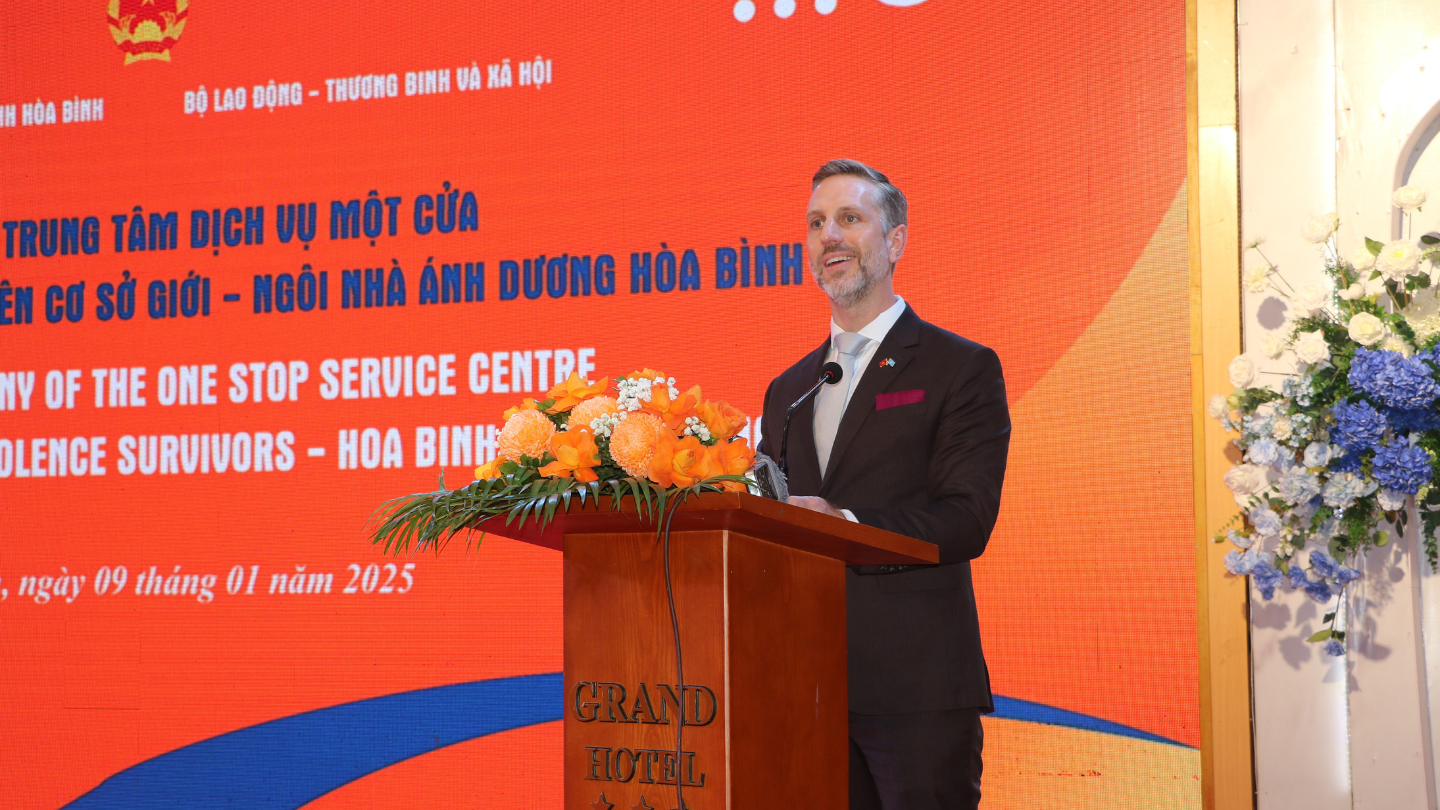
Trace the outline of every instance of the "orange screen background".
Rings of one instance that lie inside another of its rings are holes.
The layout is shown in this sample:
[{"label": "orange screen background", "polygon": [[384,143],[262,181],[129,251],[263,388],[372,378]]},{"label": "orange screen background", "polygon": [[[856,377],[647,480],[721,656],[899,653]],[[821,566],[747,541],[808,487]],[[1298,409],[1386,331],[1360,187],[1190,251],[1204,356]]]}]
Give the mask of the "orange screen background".
[{"label": "orange screen background", "polygon": [[[472,394],[467,364],[472,354],[592,349],[596,376],[653,366],[757,415],[767,381],[826,338],[828,306],[805,269],[800,285],[716,287],[717,250],[803,243],[808,176],[829,157],[854,157],[884,170],[910,198],[910,244],[895,285],[924,319],[995,348],[1003,362],[1015,426],[1001,522],[975,573],[986,650],[996,694],[1105,721],[1166,741],[1174,762],[1065,735],[1076,728],[997,717],[987,738],[987,806],[1067,806],[1089,770],[1115,777],[1110,803],[1144,805],[1156,779],[1187,785],[1164,801],[1197,807],[1199,782],[1186,280],[1183,2],[997,3],[928,0],[906,7],[846,0],[824,15],[807,2],[782,18],[766,2],[744,23],[729,3],[427,2],[191,3],[168,59],[127,60],[108,27],[105,0],[14,8],[0,24],[0,125],[11,104],[16,126],[0,128],[0,221],[15,222],[0,279],[33,295],[32,322],[0,325],[0,372],[35,373],[29,409],[0,410],[0,440],[38,439],[106,436],[105,475],[0,477],[0,796],[15,807],[60,808],[126,768],[185,746],[282,717],[393,693],[561,669],[559,555],[492,537],[476,551],[417,557],[407,593],[341,593],[356,571],[389,562],[365,542],[364,521],[386,497],[435,488],[440,466],[415,467],[417,426],[498,425],[503,410],[533,392]],[[312,806],[560,806],[560,730],[554,721],[472,740],[385,768],[320,799]],[[292,470],[122,475],[122,436],[293,432]],[[454,395],[322,398],[325,359],[455,354]],[[501,299],[502,261],[613,256],[614,294]],[[100,226],[95,253],[22,256],[23,222],[95,216]],[[230,365],[306,362],[295,400],[232,403]],[[328,307],[255,313],[255,276],[327,272]],[[192,247],[192,212],[264,207],[264,243]],[[330,203],[365,199],[398,197],[396,234],[332,240]],[[421,304],[424,267],[484,262],[484,301]],[[477,228],[415,233],[414,200],[446,189],[475,196]],[[700,288],[632,292],[632,261],[694,251]],[[342,308],[343,271],[401,268],[404,305]],[[403,466],[341,469],[340,431],[373,429],[401,437]],[[209,315],[150,317],[149,287],[193,274],[210,282]],[[115,215],[177,213],[176,248],[160,250],[115,249]],[[162,366],[216,365],[216,404],[160,404]],[[93,368],[145,367],[145,407],[95,407]],[[216,91],[271,83],[301,84],[301,105],[217,111]],[[215,597],[135,593],[138,572],[216,574]],[[336,102],[326,79],[396,74],[396,96]],[[280,242],[276,206],[316,203],[314,240]],[[269,594],[273,574],[333,572],[332,594]],[[99,319],[97,289],[137,280],[134,317]],[[25,577],[87,576],[78,598],[22,596]],[[79,318],[47,319],[47,289],[84,283]],[[448,70],[449,92],[406,95],[406,72]],[[103,98],[103,120],[64,123],[64,100]],[[512,86],[459,90],[461,68],[489,83],[489,66],[509,66]],[[127,568],[124,592],[96,594],[99,568]],[[56,124],[25,125],[22,104],[54,104]],[[253,595],[224,589],[234,568],[259,571]],[[547,63],[549,83],[521,87],[519,63]],[[185,97],[204,88],[208,110],[186,113]],[[64,399],[64,371],[79,370],[72,408]],[[471,477],[458,461],[443,469],[452,486]],[[51,371],[60,371],[59,402],[45,396]]]}]

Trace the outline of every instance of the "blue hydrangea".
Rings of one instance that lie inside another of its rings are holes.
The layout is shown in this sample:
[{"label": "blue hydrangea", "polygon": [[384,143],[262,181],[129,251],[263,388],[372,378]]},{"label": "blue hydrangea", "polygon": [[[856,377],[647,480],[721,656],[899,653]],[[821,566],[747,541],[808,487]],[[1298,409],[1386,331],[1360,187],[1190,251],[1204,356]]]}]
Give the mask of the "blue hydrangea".
[{"label": "blue hydrangea", "polygon": [[1249,549],[1253,543],[1253,538],[1248,535],[1244,535],[1234,530],[1230,530],[1227,534],[1227,540],[1239,549]]},{"label": "blue hydrangea", "polygon": [[1269,561],[1269,555],[1265,553],[1264,558],[1254,563],[1251,570],[1252,581],[1261,594],[1263,600],[1268,601],[1273,598],[1275,588],[1281,581],[1284,575]]},{"label": "blue hydrangea", "polygon": [[1327,581],[1323,579],[1317,580],[1311,580],[1297,562],[1292,561],[1288,569],[1289,584],[1292,588],[1304,591],[1309,597],[1318,602],[1324,603],[1329,601],[1333,595]]},{"label": "blue hydrangea", "polygon": [[1399,352],[1367,349],[1361,346],[1355,352],[1348,378],[1352,387],[1363,392],[1373,399],[1395,409],[1412,410],[1429,407],[1440,395],[1440,385],[1435,384],[1430,367],[1419,357],[1407,358]]},{"label": "blue hydrangea", "polygon": [[1365,494],[1365,482],[1359,474],[1346,472],[1332,476],[1322,489],[1322,497],[1325,504],[1337,509],[1345,509],[1352,505],[1358,498]]},{"label": "blue hydrangea", "polygon": [[1343,657],[1345,653],[1344,645],[1339,641],[1333,638],[1324,645],[1323,651],[1326,654],[1333,657]]},{"label": "blue hydrangea", "polygon": [[1305,467],[1295,466],[1287,469],[1277,483],[1277,490],[1281,498],[1294,507],[1310,501],[1320,494],[1321,487],[1317,476],[1307,471]]},{"label": "blue hydrangea", "polygon": [[1432,409],[1408,410],[1401,410],[1386,408],[1381,410],[1393,431],[1402,432],[1422,431],[1440,429],[1440,413]]},{"label": "blue hydrangea", "polygon": [[1332,453],[1329,470],[1334,474],[1351,473],[1358,474],[1361,470],[1363,458],[1360,452],[1348,452],[1338,445],[1333,445],[1332,449],[1339,452]]},{"label": "blue hydrangea", "polygon": [[1327,553],[1321,550],[1313,550],[1310,555],[1311,569],[1324,578],[1337,580],[1342,586],[1360,577],[1360,573],[1356,570],[1342,565]]},{"label": "blue hydrangea", "polygon": [[1309,407],[1313,401],[1313,379],[1308,375],[1297,375],[1288,377],[1282,384],[1283,395],[1302,407]]},{"label": "blue hydrangea", "polygon": [[1356,453],[1375,448],[1380,442],[1387,426],[1383,415],[1367,402],[1359,401],[1354,403],[1341,402],[1336,404],[1332,410],[1336,420],[1336,425],[1331,437],[1335,442],[1349,451]]},{"label": "blue hydrangea", "polygon": [[1373,473],[1377,481],[1394,490],[1408,494],[1415,494],[1420,487],[1430,482],[1432,471],[1430,457],[1422,448],[1410,445],[1408,441],[1402,438],[1377,449],[1373,464]]},{"label": "blue hydrangea", "polygon": [[1273,466],[1280,460],[1280,446],[1275,440],[1267,438],[1253,443],[1250,447],[1247,454],[1247,460],[1260,466]]}]

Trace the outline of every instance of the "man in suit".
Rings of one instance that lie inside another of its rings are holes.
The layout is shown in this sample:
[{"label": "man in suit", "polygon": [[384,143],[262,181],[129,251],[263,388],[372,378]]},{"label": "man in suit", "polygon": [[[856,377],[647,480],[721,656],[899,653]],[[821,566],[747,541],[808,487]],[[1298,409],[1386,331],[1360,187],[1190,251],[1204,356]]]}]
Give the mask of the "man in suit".
[{"label": "man in suit", "polygon": [[794,412],[787,448],[790,503],[937,544],[939,565],[851,567],[847,572],[850,733],[850,807],[854,810],[948,810],[979,805],[983,736],[979,715],[994,711],[980,637],[969,562],[983,553],[997,516],[1008,450],[1010,423],[1000,361],[994,351],[921,320],[894,291],[892,278],[908,239],[906,199],[884,175],[854,160],[832,160],[814,175],[808,213],[808,249],[812,274],[831,302],[830,338],[774,380],[765,394],[763,452],[776,453],[787,408],[816,382],[825,361],[840,362],[845,376]]}]

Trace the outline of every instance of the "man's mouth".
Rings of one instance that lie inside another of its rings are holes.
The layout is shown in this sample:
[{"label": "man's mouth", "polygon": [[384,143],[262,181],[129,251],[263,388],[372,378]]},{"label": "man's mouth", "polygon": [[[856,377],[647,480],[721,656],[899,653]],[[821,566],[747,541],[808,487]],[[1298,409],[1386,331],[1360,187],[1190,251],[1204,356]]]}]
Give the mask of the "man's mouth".
[{"label": "man's mouth", "polygon": [[850,255],[837,255],[826,259],[823,264],[827,267],[831,267],[837,265],[842,262],[855,258]]}]

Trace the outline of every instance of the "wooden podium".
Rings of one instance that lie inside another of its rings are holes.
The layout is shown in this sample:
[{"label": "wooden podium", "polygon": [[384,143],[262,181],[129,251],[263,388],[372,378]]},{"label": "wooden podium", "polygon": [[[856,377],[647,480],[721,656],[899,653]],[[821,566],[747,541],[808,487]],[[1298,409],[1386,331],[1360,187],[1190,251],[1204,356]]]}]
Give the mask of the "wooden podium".
[{"label": "wooden podium", "polygon": [[[633,513],[575,504],[543,531],[487,526],[497,533],[564,552],[564,754],[565,810],[678,810],[677,779],[688,810],[757,810],[782,807],[843,808],[848,807],[848,732],[845,565],[938,562],[935,545],[747,494],[713,493],[691,499],[675,513],[671,528],[670,566],[684,669],[684,686],[677,682],[675,639],[666,589],[663,550],[653,526]],[[683,754],[676,756],[677,722],[684,713]]]}]

